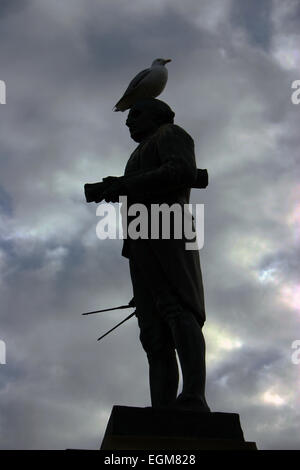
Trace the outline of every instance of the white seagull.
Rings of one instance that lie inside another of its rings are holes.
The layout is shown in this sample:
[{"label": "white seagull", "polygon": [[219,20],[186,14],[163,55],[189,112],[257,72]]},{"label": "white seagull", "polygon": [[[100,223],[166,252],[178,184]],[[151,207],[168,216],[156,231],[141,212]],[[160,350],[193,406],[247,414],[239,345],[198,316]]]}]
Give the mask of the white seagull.
[{"label": "white seagull", "polygon": [[130,108],[139,100],[150,98],[155,98],[161,94],[164,89],[168,79],[168,70],[164,65],[172,60],[159,58],[153,61],[151,67],[140,72],[135,76],[121,98],[114,107],[113,111],[124,111]]}]

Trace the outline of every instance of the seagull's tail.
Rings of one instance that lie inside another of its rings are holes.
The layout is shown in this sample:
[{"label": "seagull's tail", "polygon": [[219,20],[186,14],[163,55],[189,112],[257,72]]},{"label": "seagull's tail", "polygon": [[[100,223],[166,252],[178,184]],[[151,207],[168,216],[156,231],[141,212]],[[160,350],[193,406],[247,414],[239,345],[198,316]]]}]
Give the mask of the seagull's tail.
[{"label": "seagull's tail", "polygon": [[[119,111],[123,112],[128,109],[129,109],[130,106],[131,104],[130,102],[126,96],[124,99],[124,95],[116,104],[113,109],[113,111]],[[130,104],[129,106],[129,102]]]}]

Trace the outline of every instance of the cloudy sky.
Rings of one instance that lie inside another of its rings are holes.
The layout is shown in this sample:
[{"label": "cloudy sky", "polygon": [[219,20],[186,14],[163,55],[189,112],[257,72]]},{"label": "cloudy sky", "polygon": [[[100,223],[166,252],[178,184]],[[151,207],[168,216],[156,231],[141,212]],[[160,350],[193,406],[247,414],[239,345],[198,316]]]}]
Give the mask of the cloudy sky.
[{"label": "cloudy sky", "polygon": [[113,312],[91,317],[80,317],[81,312],[127,303],[133,297],[127,260],[121,257],[121,240],[99,240],[96,236],[96,205],[84,203],[83,185],[109,175],[122,175],[127,159],[135,147],[125,125],[126,114],[111,111],[132,77],[158,57],[171,58],[168,84],[161,97],[176,111],[175,121],[194,137],[198,168],[208,168],[210,183],[206,190],[193,190],[191,201],[205,204],[205,242],[200,254],[204,281],[207,320],[204,330],[207,343],[207,399],[213,411],[239,412],[246,440],[255,441],[260,449],[300,449],[300,365],[292,364],[292,342],[300,338],[300,284],[299,273],[300,235],[299,129],[300,107],[291,103],[291,83],[300,78],[300,0],[133,0],[0,0],[0,79],[7,83],[7,104],[0,106],[0,226],[0,279],[1,301],[0,340],[5,341],[7,350],[6,365],[0,365],[0,445],[2,449],[33,449],[98,448],[113,404],[148,407],[149,399],[146,357],[139,343],[135,318],[98,344],[96,338],[131,312]]}]

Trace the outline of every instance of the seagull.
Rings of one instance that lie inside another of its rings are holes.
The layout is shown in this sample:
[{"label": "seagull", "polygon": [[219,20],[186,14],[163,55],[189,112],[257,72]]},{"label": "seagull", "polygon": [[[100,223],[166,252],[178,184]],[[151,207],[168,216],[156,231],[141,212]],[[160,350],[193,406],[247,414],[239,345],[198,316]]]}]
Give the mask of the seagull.
[{"label": "seagull", "polygon": [[161,94],[165,87],[168,77],[168,71],[165,66],[166,63],[171,62],[171,59],[166,59],[158,58],[153,61],[151,67],[139,72],[132,80],[121,98],[114,107],[113,111],[124,111],[130,108],[139,100],[150,98],[155,98]]}]

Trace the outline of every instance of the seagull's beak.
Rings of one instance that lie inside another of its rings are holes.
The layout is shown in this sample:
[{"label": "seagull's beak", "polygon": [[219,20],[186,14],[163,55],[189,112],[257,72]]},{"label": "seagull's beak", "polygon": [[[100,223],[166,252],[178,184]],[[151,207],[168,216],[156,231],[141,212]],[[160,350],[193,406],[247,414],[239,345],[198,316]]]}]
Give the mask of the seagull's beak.
[{"label": "seagull's beak", "polygon": [[169,62],[171,62],[171,59],[165,59],[164,61],[164,65],[165,64]]}]

